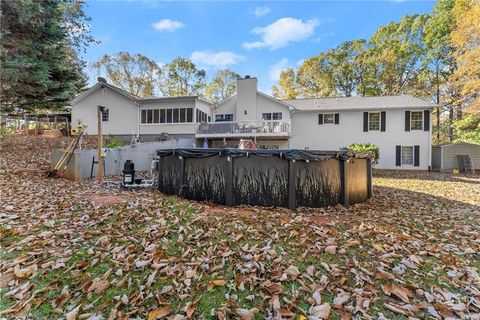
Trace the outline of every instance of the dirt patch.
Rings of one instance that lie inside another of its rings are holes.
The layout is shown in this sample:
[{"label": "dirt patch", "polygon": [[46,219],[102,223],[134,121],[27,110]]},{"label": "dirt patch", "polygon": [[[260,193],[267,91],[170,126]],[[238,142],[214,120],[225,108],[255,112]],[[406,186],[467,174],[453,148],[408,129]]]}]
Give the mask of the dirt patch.
[{"label": "dirt patch", "polygon": [[64,136],[60,130],[44,130],[43,132],[43,136],[46,137],[56,138]]},{"label": "dirt patch", "polygon": [[213,215],[232,216],[238,217],[249,218],[255,216],[259,211],[260,210],[254,208],[232,207],[207,207],[204,211],[205,213]]},{"label": "dirt patch", "polygon": [[124,201],[130,200],[128,195],[98,195],[96,196],[91,196],[90,201],[96,206],[110,206],[118,204]]}]

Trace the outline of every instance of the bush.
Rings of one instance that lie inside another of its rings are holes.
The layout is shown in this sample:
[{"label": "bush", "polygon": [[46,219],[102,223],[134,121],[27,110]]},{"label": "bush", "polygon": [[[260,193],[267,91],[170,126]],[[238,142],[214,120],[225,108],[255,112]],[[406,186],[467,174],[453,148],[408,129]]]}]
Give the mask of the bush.
[{"label": "bush", "polygon": [[109,137],[104,146],[106,148],[119,148],[123,146],[125,144],[120,140],[118,140],[111,137]]},{"label": "bush", "polygon": [[374,156],[375,158],[373,162],[376,164],[380,158],[379,149],[379,147],[373,144],[369,143],[362,144],[360,143],[354,143],[346,147],[344,147],[341,149],[356,152],[369,152],[373,151],[374,152]]}]

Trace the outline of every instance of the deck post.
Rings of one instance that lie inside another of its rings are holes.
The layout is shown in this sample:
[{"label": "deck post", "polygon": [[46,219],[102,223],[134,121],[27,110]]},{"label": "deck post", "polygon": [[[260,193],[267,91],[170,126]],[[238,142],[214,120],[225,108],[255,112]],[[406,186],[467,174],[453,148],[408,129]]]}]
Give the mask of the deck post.
[{"label": "deck post", "polygon": [[226,182],[225,191],[225,204],[229,206],[233,205],[233,157],[227,155],[226,160],[226,179],[225,184]]},{"label": "deck post", "polygon": [[370,158],[368,158],[366,159],[367,165],[367,198],[371,198],[372,196],[372,162]]},{"label": "deck post", "polygon": [[349,186],[348,175],[348,159],[341,159],[339,160],[340,168],[341,189],[341,204],[345,205],[349,205],[350,204],[349,195],[349,191],[348,184]]},{"label": "deck post", "polygon": [[288,163],[288,208],[292,210],[296,209],[296,185],[295,164],[295,160],[289,160]]}]

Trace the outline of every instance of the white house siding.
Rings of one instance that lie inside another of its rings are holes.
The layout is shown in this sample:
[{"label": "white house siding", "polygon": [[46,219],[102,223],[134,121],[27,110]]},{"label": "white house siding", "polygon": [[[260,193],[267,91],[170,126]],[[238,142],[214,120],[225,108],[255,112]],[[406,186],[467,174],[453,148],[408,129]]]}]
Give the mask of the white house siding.
[{"label": "white house siding", "polygon": [[237,121],[236,109],[237,99],[237,95],[234,95],[223,101],[219,103],[214,113],[212,121],[215,121],[215,115],[218,114],[233,114],[234,119],[232,120]]},{"label": "white house siding", "polygon": [[458,169],[457,155],[470,155],[473,165],[476,170],[480,170],[480,145],[477,145],[465,143],[454,143],[456,144],[445,145],[441,147],[443,159],[442,164],[443,162],[442,170],[447,170]]},{"label": "white house siding", "polygon": [[107,95],[102,94],[102,89],[100,87],[72,107],[72,126],[76,126],[80,122],[87,126],[85,133],[88,135],[97,135],[97,105],[106,106],[109,110],[109,121],[102,123],[102,132],[106,135],[125,135],[132,134],[132,132],[137,133],[138,129],[137,123],[138,109],[134,101],[106,87]]},{"label": "white house siding", "polygon": [[[292,114],[292,130],[290,142],[290,148],[294,148],[303,149],[307,147],[311,149],[328,150],[338,150],[342,147],[347,146],[353,143],[372,143],[376,145],[380,148],[380,157],[378,165],[375,167],[382,169],[416,169],[427,170],[431,164],[430,145],[430,131],[416,130],[408,132],[405,131],[405,110],[382,110],[386,112],[386,132],[375,131],[363,132],[363,111],[334,111],[339,114],[339,125],[329,124],[318,125],[318,114],[324,112],[318,111],[314,111],[296,112]],[[396,145],[409,146],[420,145],[420,164],[418,167],[414,166],[396,166]]]},{"label": "white house siding", "polygon": [[257,111],[256,118],[251,120],[262,120],[262,114],[265,113],[282,112],[282,120],[286,120],[290,119],[290,112],[288,107],[283,104],[265,96],[261,94],[257,93]]},{"label": "white house siding", "polygon": [[[209,116],[211,117],[212,115],[212,109],[211,104],[208,103],[200,99],[196,99],[195,106],[196,104],[196,108],[204,112]],[[195,115],[195,110],[194,113]]]}]

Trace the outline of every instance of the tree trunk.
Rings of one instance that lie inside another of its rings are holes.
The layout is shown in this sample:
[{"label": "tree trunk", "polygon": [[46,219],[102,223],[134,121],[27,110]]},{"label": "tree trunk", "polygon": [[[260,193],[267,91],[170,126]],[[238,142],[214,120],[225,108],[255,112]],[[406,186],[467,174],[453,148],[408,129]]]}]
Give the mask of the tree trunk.
[{"label": "tree trunk", "polygon": [[449,141],[452,142],[454,138],[453,129],[454,112],[454,108],[451,104],[449,107]]}]

